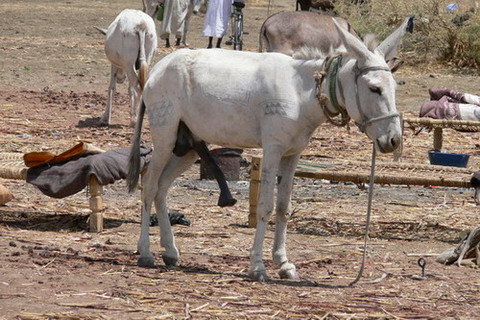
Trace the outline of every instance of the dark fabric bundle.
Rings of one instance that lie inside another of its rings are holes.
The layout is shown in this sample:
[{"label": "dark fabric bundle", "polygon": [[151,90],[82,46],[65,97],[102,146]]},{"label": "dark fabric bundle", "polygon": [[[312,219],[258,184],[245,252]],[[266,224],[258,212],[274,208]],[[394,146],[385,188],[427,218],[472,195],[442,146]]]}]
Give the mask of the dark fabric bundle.
[{"label": "dark fabric bundle", "polygon": [[[63,198],[74,194],[84,189],[87,185],[92,174],[96,177],[100,185],[104,185],[112,183],[120,179],[125,179],[128,169],[128,159],[130,148],[126,147],[109,151],[103,153],[80,156],[73,158],[67,162],[58,164],[48,164],[28,169],[27,176],[27,181],[39,188],[40,191],[46,195],[55,198]],[[148,158],[153,149],[146,147],[141,147],[141,163],[142,169],[148,162]]]}]

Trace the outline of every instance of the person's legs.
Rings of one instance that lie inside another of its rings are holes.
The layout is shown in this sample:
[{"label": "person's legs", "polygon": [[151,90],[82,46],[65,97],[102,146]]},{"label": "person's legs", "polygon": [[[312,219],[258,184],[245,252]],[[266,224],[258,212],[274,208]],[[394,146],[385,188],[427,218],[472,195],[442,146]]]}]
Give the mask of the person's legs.
[{"label": "person's legs", "polygon": [[212,48],[213,37],[209,37],[208,44],[207,48]]},{"label": "person's legs", "polygon": [[217,39],[216,49],[217,48],[221,48],[221,44],[223,37],[221,37]]},{"label": "person's legs", "polygon": [[164,41],[166,41],[166,46],[165,44],[166,48],[169,48],[171,46],[169,40],[169,38],[168,38]]}]

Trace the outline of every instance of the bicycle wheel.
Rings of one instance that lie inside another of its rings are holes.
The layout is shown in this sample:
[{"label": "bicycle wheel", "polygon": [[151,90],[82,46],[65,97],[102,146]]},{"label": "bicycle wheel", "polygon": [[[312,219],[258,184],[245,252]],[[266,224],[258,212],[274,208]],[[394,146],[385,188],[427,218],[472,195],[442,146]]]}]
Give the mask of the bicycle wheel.
[{"label": "bicycle wheel", "polygon": [[240,52],[243,48],[243,18],[242,14],[237,14],[236,16],[234,28],[234,34],[233,49],[236,50],[240,50]]},{"label": "bicycle wheel", "polygon": [[231,30],[230,35],[228,39],[225,43],[227,45],[233,45],[234,41],[235,27],[235,16],[233,12],[230,18],[229,26]]}]

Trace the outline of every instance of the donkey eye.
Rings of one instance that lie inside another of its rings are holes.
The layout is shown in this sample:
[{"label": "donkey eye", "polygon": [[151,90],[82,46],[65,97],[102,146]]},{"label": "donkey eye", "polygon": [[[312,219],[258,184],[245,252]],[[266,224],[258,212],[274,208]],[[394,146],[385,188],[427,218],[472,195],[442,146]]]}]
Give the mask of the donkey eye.
[{"label": "donkey eye", "polygon": [[376,93],[379,95],[383,94],[382,93],[382,89],[378,87],[371,87],[369,88],[371,92]]}]

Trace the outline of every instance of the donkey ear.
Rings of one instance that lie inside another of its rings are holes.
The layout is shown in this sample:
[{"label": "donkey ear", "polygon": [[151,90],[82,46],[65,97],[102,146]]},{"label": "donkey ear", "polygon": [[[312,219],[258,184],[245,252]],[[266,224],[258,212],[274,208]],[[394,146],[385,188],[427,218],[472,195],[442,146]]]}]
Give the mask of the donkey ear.
[{"label": "donkey ear", "polygon": [[387,62],[397,55],[400,45],[401,47],[403,37],[407,32],[412,33],[414,28],[414,16],[406,18],[399,28],[398,28],[389,36],[376,48],[384,57]]},{"label": "donkey ear", "polygon": [[340,37],[342,42],[344,45],[348,53],[358,60],[366,60],[371,53],[363,42],[356,36],[343,27],[337,22],[335,18],[333,18],[333,21]]}]

